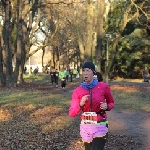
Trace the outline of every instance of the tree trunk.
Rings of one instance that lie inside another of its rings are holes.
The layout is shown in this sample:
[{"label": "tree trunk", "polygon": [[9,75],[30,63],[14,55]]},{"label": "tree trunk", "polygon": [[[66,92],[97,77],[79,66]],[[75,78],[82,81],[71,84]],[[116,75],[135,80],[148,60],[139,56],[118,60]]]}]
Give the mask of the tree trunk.
[{"label": "tree trunk", "polygon": [[[2,37],[0,36],[0,82],[0,86],[4,86],[5,84],[5,80],[3,70],[3,56],[2,53],[3,55],[2,50],[3,52],[2,43]],[[2,33],[0,28],[0,34],[1,35],[2,35],[1,32]]]},{"label": "tree trunk", "polygon": [[96,58],[95,62],[98,68],[98,71],[101,71],[101,49],[102,45],[103,31],[103,17],[102,17],[104,13],[103,9],[104,11],[104,2],[105,4],[104,0],[98,0],[98,8],[97,23],[97,44],[96,55],[95,53]]},{"label": "tree trunk", "polygon": [[10,1],[6,1],[6,3],[3,3],[5,13],[4,28],[3,36],[4,42],[4,48],[3,59],[4,61],[3,70],[5,81],[5,85],[8,86],[12,86],[13,80],[12,75],[13,71],[12,64],[12,56],[11,41],[11,27],[10,23],[11,25],[10,21],[11,17],[10,18],[11,14],[11,5]]},{"label": "tree trunk", "polygon": [[80,54],[80,67],[83,65],[84,61],[84,53],[85,49],[84,48],[83,43],[79,37],[78,35],[78,41]]},{"label": "tree trunk", "polygon": [[23,82],[23,73],[25,58],[25,44],[24,46],[25,41],[23,40],[25,40],[23,35],[23,31],[22,27],[23,23],[22,15],[23,5],[24,3],[23,2],[19,0],[18,3],[18,14],[17,29],[17,49],[15,57],[16,57],[15,60],[16,58],[15,73],[15,82],[18,84],[22,84]]},{"label": "tree trunk", "polygon": [[84,57],[86,61],[91,61],[93,60],[92,55],[92,42],[93,28],[93,15],[94,17],[93,8],[93,3],[89,0],[88,4],[87,17],[87,25],[86,29],[87,27],[86,31],[87,35],[86,36],[86,40],[85,51],[85,55]]}]

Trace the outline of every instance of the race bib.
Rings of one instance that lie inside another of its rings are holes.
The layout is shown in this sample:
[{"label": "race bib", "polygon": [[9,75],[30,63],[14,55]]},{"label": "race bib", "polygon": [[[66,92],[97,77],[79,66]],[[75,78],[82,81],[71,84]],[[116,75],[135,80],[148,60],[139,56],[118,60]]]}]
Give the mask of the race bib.
[{"label": "race bib", "polygon": [[82,124],[97,124],[97,114],[94,112],[84,112],[81,116],[81,120],[82,118],[81,123]]}]

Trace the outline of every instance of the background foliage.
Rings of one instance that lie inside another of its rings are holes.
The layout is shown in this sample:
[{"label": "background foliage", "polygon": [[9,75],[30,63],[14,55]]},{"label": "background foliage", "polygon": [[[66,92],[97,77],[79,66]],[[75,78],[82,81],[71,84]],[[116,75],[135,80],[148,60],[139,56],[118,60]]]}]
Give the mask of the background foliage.
[{"label": "background foliage", "polygon": [[[50,66],[53,68],[68,68],[71,66],[81,68],[84,61],[88,60],[93,61],[98,68],[98,71],[101,71],[105,79],[108,74],[112,78],[116,76],[125,77],[141,77],[144,68],[149,66],[150,44],[150,24],[149,20],[150,14],[150,2],[146,0],[139,1],[135,0],[124,1],[122,0],[107,1],[103,0],[87,0],[83,1],[77,0],[69,0],[63,1],[57,0],[53,1],[49,0],[28,0],[30,1],[20,0],[16,1],[12,0],[0,0],[0,18],[1,22],[0,27],[0,84],[6,86],[15,86],[18,84],[24,84],[23,75],[25,64],[29,58],[40,50],[42,50],[41,60],[43,69],[45,67],[44,60],[44,55],[47,55],[46,51],[49,51],[49,59],[46,66]],[[111,38],[106,38],[106,34],[111,35]],[[36,46],[35,50],[31,51],[32,46]],[[108,53],[108,59],[107,56],[107,51]]]}]

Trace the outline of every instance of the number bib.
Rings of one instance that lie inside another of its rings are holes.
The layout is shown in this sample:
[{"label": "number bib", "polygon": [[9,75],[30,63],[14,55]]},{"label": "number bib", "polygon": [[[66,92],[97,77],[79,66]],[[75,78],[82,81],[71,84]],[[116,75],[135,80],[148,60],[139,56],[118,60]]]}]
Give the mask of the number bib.
[{"label": "number bib", "polygon": [[81,116],[81,120],[82,118],[81,123],[82,124],[97,124],[97,114],[94,112],[84,112]]}]

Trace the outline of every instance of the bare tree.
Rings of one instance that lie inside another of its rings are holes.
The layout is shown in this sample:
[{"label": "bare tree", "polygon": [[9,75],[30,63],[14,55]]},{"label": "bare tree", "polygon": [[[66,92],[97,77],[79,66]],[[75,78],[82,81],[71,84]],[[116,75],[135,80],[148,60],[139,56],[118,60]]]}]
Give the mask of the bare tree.
[{"label": "bare tree", "polygon": [[9,0],[5,1],[2,0],[2,4],[4,11],[5,15],[4,16],[4,20],[3,35],[2,33],[4,42],[3,45],[3,49],[1,54],[4,56],[0,57],[3,59],[3,64],[2,79],[5,79],[4,83],[3,81],[2,83],[7,86],[11,86],[12,82],[10,81],[13,81],[13,76],[12,72],[13,74],[12,61],[12,56],[11,39],[11,29],[12,29],[10,20],[11,18],[11,2]]}]

